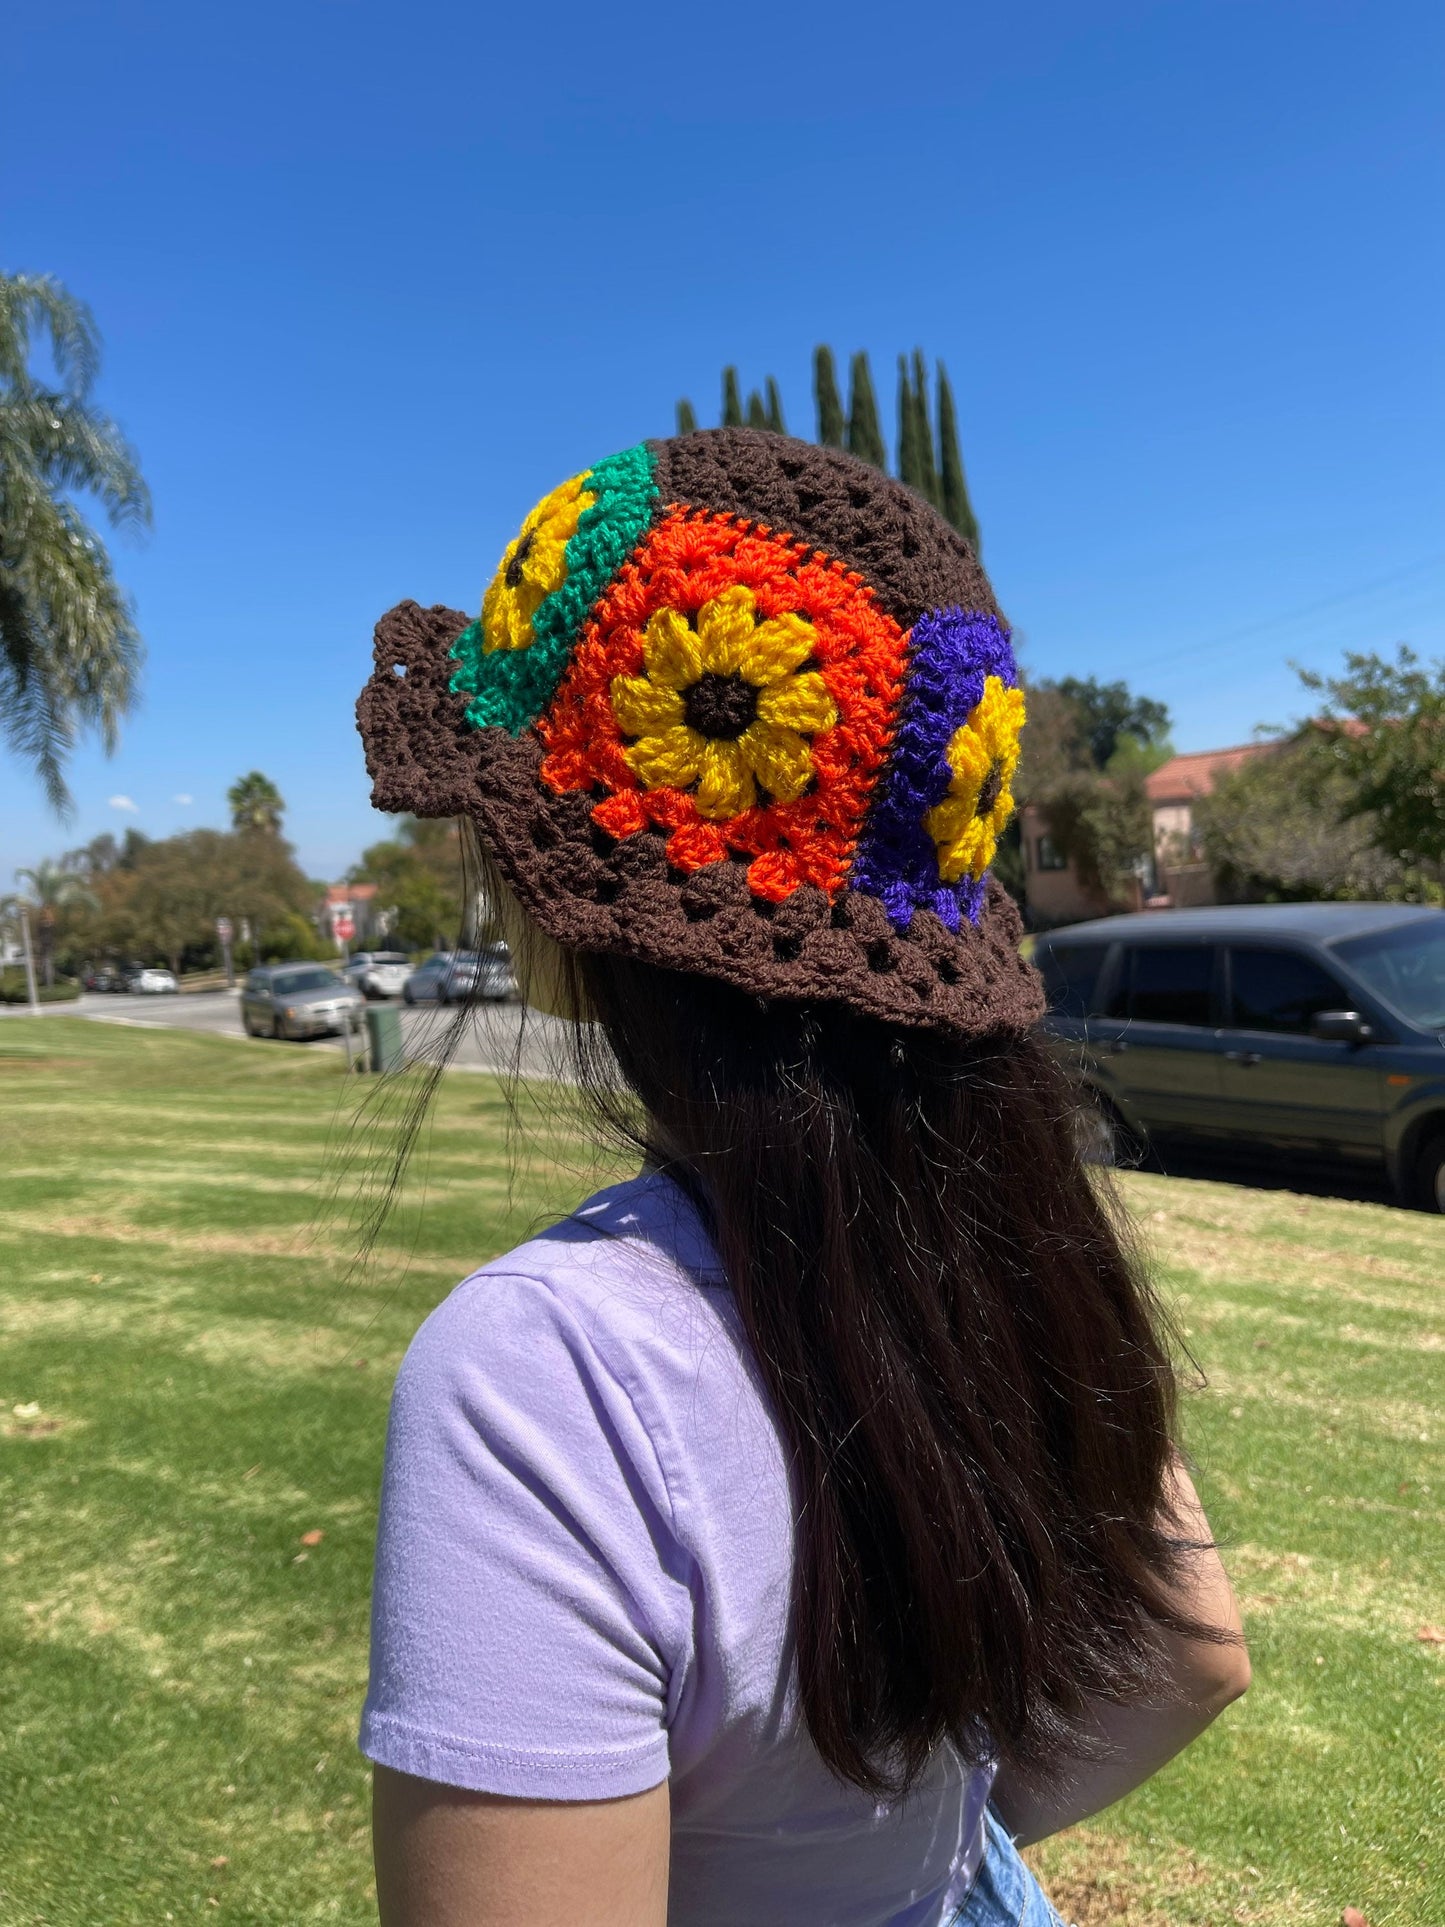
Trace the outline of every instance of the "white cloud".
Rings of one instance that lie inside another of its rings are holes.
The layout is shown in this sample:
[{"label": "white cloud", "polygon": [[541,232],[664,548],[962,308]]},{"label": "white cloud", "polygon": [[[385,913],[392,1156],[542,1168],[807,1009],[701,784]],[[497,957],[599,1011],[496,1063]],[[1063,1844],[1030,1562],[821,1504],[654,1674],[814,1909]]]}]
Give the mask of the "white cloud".
[{"label": "white cloud", "polygon": [[188,793],[176,793],[172,799],[175,804],[182,806],[190,806],[194,800],[192,795]]},{"label": "white cloud", "polygon": [[128,795],[118,794],[108,798],[109,807],[118,811],[134,813],[139,813],[138,806]]}]

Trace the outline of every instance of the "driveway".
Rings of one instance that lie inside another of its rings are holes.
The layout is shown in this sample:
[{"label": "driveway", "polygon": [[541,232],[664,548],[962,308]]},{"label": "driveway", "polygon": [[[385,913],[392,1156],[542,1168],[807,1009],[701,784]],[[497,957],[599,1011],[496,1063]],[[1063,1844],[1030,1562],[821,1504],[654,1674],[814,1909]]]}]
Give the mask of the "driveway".
[{"label": "driveway", "polygon": [[[568,1026],[559,1020],[533,1013],[514,1003],[481,1005],[462,1029],[449,1059],[453,1067],[509,1074],[514,1068],[529,1077],[567,1077],[565,1046]],[[303,1045],[279,1044],[273,1039],[246,1040],[241,1026],[238,990],[167,995],[121,995],[85,994],[76,1002],[46,1009],[100,1021],[149,1027],[189,1029],[233,1036],[255,1049],[342,1048],[341,1039],[326,1039]],[[408,1058],[435,1059],[444,1050],[456,1024],[456,1010],[434,1006],[395,1004],[401,1015],[404,1045]]]}]

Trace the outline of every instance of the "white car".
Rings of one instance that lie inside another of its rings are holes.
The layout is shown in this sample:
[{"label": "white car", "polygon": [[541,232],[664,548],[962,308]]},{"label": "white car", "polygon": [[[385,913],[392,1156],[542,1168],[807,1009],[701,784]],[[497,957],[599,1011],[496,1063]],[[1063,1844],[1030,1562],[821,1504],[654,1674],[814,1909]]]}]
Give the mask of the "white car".
[{"label": "white car", "polygon": [[130,984],[132,992],[138,994],[175,994],[179,989],[177,978],[170,970],[162,968],[144,968],[135,973]]},{"label": "white car", "polygon": [[405,954],[397,952],[358,952],[348,959],[341,973],[370,1000],[400,995],[412,973],[413,967]]}]

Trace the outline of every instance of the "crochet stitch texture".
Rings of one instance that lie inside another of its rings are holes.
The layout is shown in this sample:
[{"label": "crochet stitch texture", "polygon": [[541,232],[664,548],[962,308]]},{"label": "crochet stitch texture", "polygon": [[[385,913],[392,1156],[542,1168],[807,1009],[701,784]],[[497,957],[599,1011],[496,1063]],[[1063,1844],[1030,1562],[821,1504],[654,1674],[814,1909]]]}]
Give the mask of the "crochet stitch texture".
[{"label": "crochet stitch texture", "polygon": [[1029,1027],[1043,1012],[1038,977],[1018,955],[1018,912],[987,869],[1009,813],[1024,703],[1006,627],[972,550],[921,498],[843,453],[740,428],[645,444],[599,464],[543,498],[502,557],[477,622],[455,611],[402,603],[377,624],[376,667],[357,708],[377,805],[385,809],[472,817],[529,914],[557,941],[718,976],[762,997],[840,1000],[884,1020],[969,1034]]}]

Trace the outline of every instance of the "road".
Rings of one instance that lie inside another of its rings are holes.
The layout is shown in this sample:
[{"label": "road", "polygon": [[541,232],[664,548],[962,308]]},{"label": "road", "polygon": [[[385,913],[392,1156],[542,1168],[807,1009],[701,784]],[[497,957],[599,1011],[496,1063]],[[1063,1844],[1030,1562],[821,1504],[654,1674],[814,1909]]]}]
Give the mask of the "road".
[{"label": "road", "polygon": [[[513,1003],[482,1005],[457,1032],[457,1011],[430,1005],[399,1005],[407,1057],[436,1060],[454,1037],[449,1060],[455,1068],[511,1073],[515,1069],[527,1077],[569,1077],[565,1048],[568,1027],[558,1019],[541,1016]],[[241,1025],[237,990],[149,996],[86,994],[74,1003],[46,1007],[47,1011],[128,1025],[187,1029],[232,1036],[252,1049],[342,1049],[341,1039],[322,1039],[304,1044],[279,1044],[273,1039],[246,1040]]]}]

